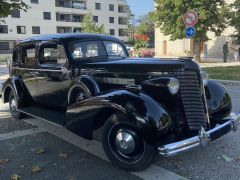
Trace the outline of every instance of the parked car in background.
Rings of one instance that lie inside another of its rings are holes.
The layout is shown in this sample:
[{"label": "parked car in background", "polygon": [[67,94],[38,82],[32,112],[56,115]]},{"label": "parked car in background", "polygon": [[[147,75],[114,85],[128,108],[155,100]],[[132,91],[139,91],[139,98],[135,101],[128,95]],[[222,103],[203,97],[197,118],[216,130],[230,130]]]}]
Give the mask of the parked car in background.
[{"label": "parked car in background", "polygon": [[143,170],[152,164],[158,154],[165,157],[175,155],[200,146],[205,146],[231,131],[236,131],[240,120],[239,115],[233,115],[229,118],[232,108],[231,99],[225,88],[217,82],[208,79],[196,62],[183,58],[169,59],[137,58],[129,58],[129,53],[122,41],[110,36],[91,34],[57,34],[30,38],[18,44],[14,50],[10,71],[10,78],[3,84],[3,103],[9,103],[10,110],[14,119],[21,119],[27,114],[59,125],[80,136],[89,140],[93,139],[93,132],[98,131],[102,132],[101,136],[103,147],[108,157],[114,165],[127,170],[136,171]]},{"label": "parked car in background", "polygon": [[129,51],[133,51],[134,49],[134,47],[130,45],[126,45],[126,49]]}]

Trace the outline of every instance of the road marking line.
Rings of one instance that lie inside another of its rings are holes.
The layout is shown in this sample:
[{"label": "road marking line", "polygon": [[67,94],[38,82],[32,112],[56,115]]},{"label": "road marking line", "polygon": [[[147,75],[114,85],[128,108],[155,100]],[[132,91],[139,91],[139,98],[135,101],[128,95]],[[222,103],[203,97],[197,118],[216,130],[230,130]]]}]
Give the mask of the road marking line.
[{"label": "road marking line", "polygon": [[29,135],[30,135],[38,133],[43,132],[43,130],[39,128],[33,128],[35,129],[20,130],[4,134],[0,134],[0,141],[4,140],[11,139],[24,136]]},{"label": "road marking line", "polygon": [[[72,133],[64,128],[56,126],[50,123],[34,118],[27,118],[29,119],[25,119],[25,121],[33,125],[35,125],[56,136],[80,148],[100,158],[109,162],[109,161],[104,152],[101,143],[94,140],[90,141],[84,139]],[[133,172],[131,173],[143,179],[156,180],[160,179],[163,180],[180,180],[187,179],[185,178],[165,169],[162,168],[156,165],[152,165],[147,169],[143,171],[139,172]]]}]

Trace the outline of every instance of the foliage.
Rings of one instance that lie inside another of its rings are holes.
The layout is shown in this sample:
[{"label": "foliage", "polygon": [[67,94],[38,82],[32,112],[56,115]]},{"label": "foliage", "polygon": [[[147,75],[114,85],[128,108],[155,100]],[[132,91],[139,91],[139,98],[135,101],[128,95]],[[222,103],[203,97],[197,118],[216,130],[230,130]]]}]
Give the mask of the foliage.
[{"label": "foliage", "polygon": [[28,11],[26,10],[30,7],[29,6],[25,4],[22,0],[16,1],[10,1],[4,0],[0,0],[0,23],[5,21],[2,19],[6,17],[11,13],[12,10],[21,10]]},{"label": "foliage", "polygon": [[98,24],[93,20],[92,15],[90,12],[89,14],[85,15],[83,20],[81,28],[82,28],[82,32],[89,33],[105,34],[106,34],[105,29],[103,24],[99,26],[100,25],[96,25]]},{"label": "foliage", "polygon": [[146,34],[149,38],[149,43],[154,44],[155,26],[155,24],[152,17],[153,17],[153,12],[151,12],[146,15],[140,17],[138,21],[139,23],[137,27],[136,28],[136,32],[139,34]]},{"label": "foliage", "polygon": [[229,10],[228,6],[224,0],[195,0],[197,1],[189,0],[155,0],[156,4],[156,10],[154,14],[154,17],[156,24],[165,35],[169,35],[171,40],[181,39],[185,38],[185,26],[183,22],[183,15],[189,10],[195,10],[199,15],[199,20],[195,27],[197,32],[195,37],[193,38],[197,47],[195,54],[200,61],[200,44],[201,42],[209,40],[207,33],[208,31],[214,32],[218,37],[227,26],[227,21],[229,17]]},{"label": "foliage", "polygon": [[125,20],[127,24],[128,28],[125,31],[126,35],[128,36],[128,40],[127,43],[131,45],[134,45],[135,41],[134,40],[135,24],[134,19],[134,14],[132,14],[131,10],[128,6],[127,12],[127,16]]},{"label": "foliage", "polygon": [[149,38],[147,35],[139,34],[135,33],[134,36],[135,44],[134,49],[136,50],[142,48],[146,48],[148,44]]},{"label": "foliage", "polygon": [[140,49],[132,51],[130,51],[130,55],[133,57],[154,57],[155,55],[155,50],[153,49],[147,49],[143,48],[145,49]]},{"label": "foliage", "polygon": [[234,34],[233,35],[235,38],[236,36],[237,42],[239,45],[240,43],[240,0],[236,0],[235,2],[231,4],[231,11],[232,9],[231,13],[232,11],[231,16],[230,25],[234,27],[236,30]]}]

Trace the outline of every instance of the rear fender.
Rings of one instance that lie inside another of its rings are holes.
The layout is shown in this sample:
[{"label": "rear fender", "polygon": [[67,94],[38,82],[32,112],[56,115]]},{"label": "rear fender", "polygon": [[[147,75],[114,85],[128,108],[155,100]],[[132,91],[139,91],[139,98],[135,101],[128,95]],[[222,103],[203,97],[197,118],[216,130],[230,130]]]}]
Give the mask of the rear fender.
[{"label": "rear fender", "polygon": [[3,103],[7,103],[9,100],[9,96],[11,91],[13,91],[17,100],[18,109],[19,108],[26,105],[26,104],[32,100],[29,93],[23,83],[18,77],[13,76],[9,78],[8,78],[3,85],[2,92],[2,99]]},{"label": "rear fender", "polygon": [[65,125],[67,129],[83,137],[88,139],[92,139],[92,135],[94,130],[99,128],[103,126],[108,117],[117,112],[124,114],[128,121],[138,129],[141,135],[149,144],[153,144],[156,140],[159,134],[160,133],[167,130],[170,126],[171,122],[170,117],[166,110],[161,105],[145,94],[128,90],[120,90],[90,98],[80,102],[68,108],[67,113],[67,120]]}]

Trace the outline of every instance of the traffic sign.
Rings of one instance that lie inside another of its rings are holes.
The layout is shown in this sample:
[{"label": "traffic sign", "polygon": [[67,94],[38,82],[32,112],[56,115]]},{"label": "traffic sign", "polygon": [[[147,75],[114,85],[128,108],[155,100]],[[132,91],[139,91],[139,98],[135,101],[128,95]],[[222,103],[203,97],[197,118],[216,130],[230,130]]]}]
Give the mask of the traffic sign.
[{"label": "traffic sign", "polygon": [[186,36],[187,38],[191,38],[195,36],[196,32],[195,28],[193,27],[190,27],[186,28],[186,32],[185,30]]},{"label": "traffic sign", "polygon": [[194,26],[198,21],[199,18],[197,12],[192,10],[187,11],[184,15],[184,19],[183,17],[184,24],[188,27]]}]

